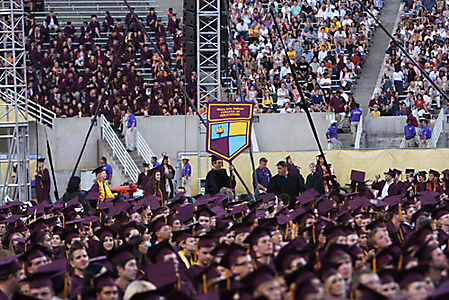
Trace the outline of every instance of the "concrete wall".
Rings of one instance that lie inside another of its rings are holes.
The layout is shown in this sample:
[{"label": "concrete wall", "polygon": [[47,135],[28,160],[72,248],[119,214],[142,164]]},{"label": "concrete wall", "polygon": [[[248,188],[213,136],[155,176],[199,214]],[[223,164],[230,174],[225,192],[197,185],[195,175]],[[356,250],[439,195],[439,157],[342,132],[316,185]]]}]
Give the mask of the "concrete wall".
[{"label": "concrete wall", "polygon": [[[260,151],[285,151],[308,150],[316,150],[318,149],[305,114],[264,114],[259,116],[259,122],[253,124],[259,146]],[[138,128],[157,157],[163,152],[167,152],[171,157],[175,157],[179,151],[197,151],[198,127],[198,118],[194,116],[154,116],[150,117],[138,117]],[[312,117],[316,127],[317,133],[322,144],[327,145],[325,134],[332,118],[332,114],[324,113],[313,113]],[[201,138],[202,149],[205,150],[205,134]]]},{"label": "concrete wall", "polygon": [[[42,125],[38,124],[38,138],[36,135],[36,123],[31,121],[29,125],[30,133],[30,154],[36,154],[36,143],[38,139],[38,151],[41,156],[48,157],[46,143],[46,134],[50,143],[57,181],[59,193],[61,197],[65,190],[72,171],[74,167],[90,124],[90,118],[73,118],[69,119],[55,119],[53,129],[46,128]],[[78,168],[78,175],[80,175],[80,171],[86,170],[90,170],[99,164],[99,156],[97,142],[100,136],[100,126],[94,126]],[[45,165],[49,166],[48,160]]]},{"label": "concrete wall", "polygon": [[385,132],[385,133],[389,132],[404,133],[404,126],[406,125],[406,121],[407,117],[405,116],[380,117],[375,117],[367,116],[364,121],[365,131],[368,132]]}]

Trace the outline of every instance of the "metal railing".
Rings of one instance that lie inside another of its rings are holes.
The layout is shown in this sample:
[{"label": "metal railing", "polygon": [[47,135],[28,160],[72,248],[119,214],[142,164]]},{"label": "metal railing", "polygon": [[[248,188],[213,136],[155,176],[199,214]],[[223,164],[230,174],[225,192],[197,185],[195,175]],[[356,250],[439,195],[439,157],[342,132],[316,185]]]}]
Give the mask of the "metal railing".
[{"label": "metal railing", "polygon": [[438,141],[442,131],[443,131],[444,110],[445,109],[441,108],[437,119],[434,125],[431,138],[429,144],[428,143],[428,148],[436,148],[437,146]]},{"label": "metal railing", "polygon": [[251,143],[254,152],[259,152],[260,150],[258,143],[257,136],[255,132],[255,128],[253,123],[252,125],[251,136]]},{"label": "metal railing", "polygon": [[101,114],[101,135],[104,140],[108,143],[112,150],[114,156],[116,156],[123,167],[126,174],[130,177],[133,182],[137,182],[140,171],[136,164],[127,151],[122,143],[113,129],[110,125],[108,120]]},{"label": "metal railing", "polygon": [[405,148],[406,141],[405,136],[404,136],[401,141],[401,143],[399,147],[400,148],[402,149]]},{"label": "metal railing", "polygon": [[139,131],[135,128],[136,130],[136,134],[135,132],[136,138],[136,146],[138,154],[144,159],[146,163],[149,163],[151,168],[153,167],[152,163],[151,162],[151,157],[155,156],[153,152]]},{"label": "metal railing", "polygon": [[[29,100],[27,102],[23,96],[19,96],[20,100],[18,100],[19,109],[24,110],[25,104],[26,103],[28,107],[28,114],[35,118],[39,122],[51,128],[53,127],[53,119],[56,118],[56,114],[37,103],[33,101]],[[5,93],[4,91],[0,91],[0,98],[8,104],[13,104],[14,100],[12,93]]]},{"label": "metal railing", "polygon": [[355,143],[354,148],[356,149],[360,149],[360,147],[361,139],[363,131],[363,115],[362,113],[357,129]]}]

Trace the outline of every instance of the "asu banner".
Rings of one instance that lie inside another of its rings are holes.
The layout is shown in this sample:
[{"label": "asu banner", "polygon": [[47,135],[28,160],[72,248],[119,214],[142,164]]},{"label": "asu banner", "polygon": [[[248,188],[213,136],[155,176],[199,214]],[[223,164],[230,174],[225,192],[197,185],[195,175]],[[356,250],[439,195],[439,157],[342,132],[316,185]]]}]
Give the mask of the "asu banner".
[{"label": "asu banner", "polygon": [[213,102],[208,104],[208,113],[207,140],[206,151],[229,162],[236,158],[242,152],[250,146],[251,140],[251,134],[253,111],[253,103],[219,102]]}]

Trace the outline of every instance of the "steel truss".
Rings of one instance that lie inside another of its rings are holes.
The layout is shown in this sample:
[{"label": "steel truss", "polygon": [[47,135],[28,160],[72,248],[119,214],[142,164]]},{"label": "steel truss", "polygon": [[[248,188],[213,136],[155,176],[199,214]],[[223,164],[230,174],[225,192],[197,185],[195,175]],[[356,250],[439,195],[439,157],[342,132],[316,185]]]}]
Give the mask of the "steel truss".
[{"label": "steel truss", "polygon": [[27,201],[31,200],[29,141],[28,112],[27,100],[21,102],[21,99],[27,99],[26,60],[26,54],[24,36],[25,25],[24,18],[24,8],[22,0],[2,0],[0,6],[0,89],[2,93],[0,107],[0,140],[1,152],[8,152],[0,158],[1,167],[0,172],[0,198],[3,202],[7,196],[14,200]]}]

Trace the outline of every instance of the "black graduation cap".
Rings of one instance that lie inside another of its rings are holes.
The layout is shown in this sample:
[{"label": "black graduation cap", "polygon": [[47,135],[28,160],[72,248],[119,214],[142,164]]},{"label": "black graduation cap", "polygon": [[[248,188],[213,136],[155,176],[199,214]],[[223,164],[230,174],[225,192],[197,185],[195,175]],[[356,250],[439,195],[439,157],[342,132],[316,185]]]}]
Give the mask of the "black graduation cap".
[{"label": "black graduation cap", "polygon": [[209,217],[215,216],[216,215],[210,208],[206,207],[203,208],[195,212],[195,214],[197,217],[198,218],[202,216]]},{"label": "black graduation cap", "polygon": [[190,229],[184,229],[186,230],[181,230],[173,232],[172,241],[176,242],[176,244],[178,244],[184,240],[190,237],[193,237],[192,233]]},{"label": "black graduation cap", "polygon": [[418,265],[418,266],[410,268],[411,269],[403,269],[397,273],[395,275],[396,280],[402,288],[406,287],[411,283],[419,281],[425,282],[425,275],[428,267],[424,265]]},{"label": "black graduation cap", "polygon": [[114,272],[108,271],[99,276],[93,278],[93,289],[98,292],[99,290],[100,292],[103,287],[112,286],[116,286],[116,284],[114,280],[115,276]]},{"label": "black graduation cap", "polygon": [[50,257],[50,253],[47,248],[44,247],[40,245],[36,245],[31,247],[24,253],[19,257],[19,260],[26,262],[27,265],[29,265],[33,259],[40,257]]},{"label": "black graduation cap", "polygon": [[124,244],[108,252],[107,257],[107,258],[111,263],[111,264],[115,265],[122,262],[132,260],[130,259],[135,259],[135,258],[132,253],[132,246],[127,244]]}]

